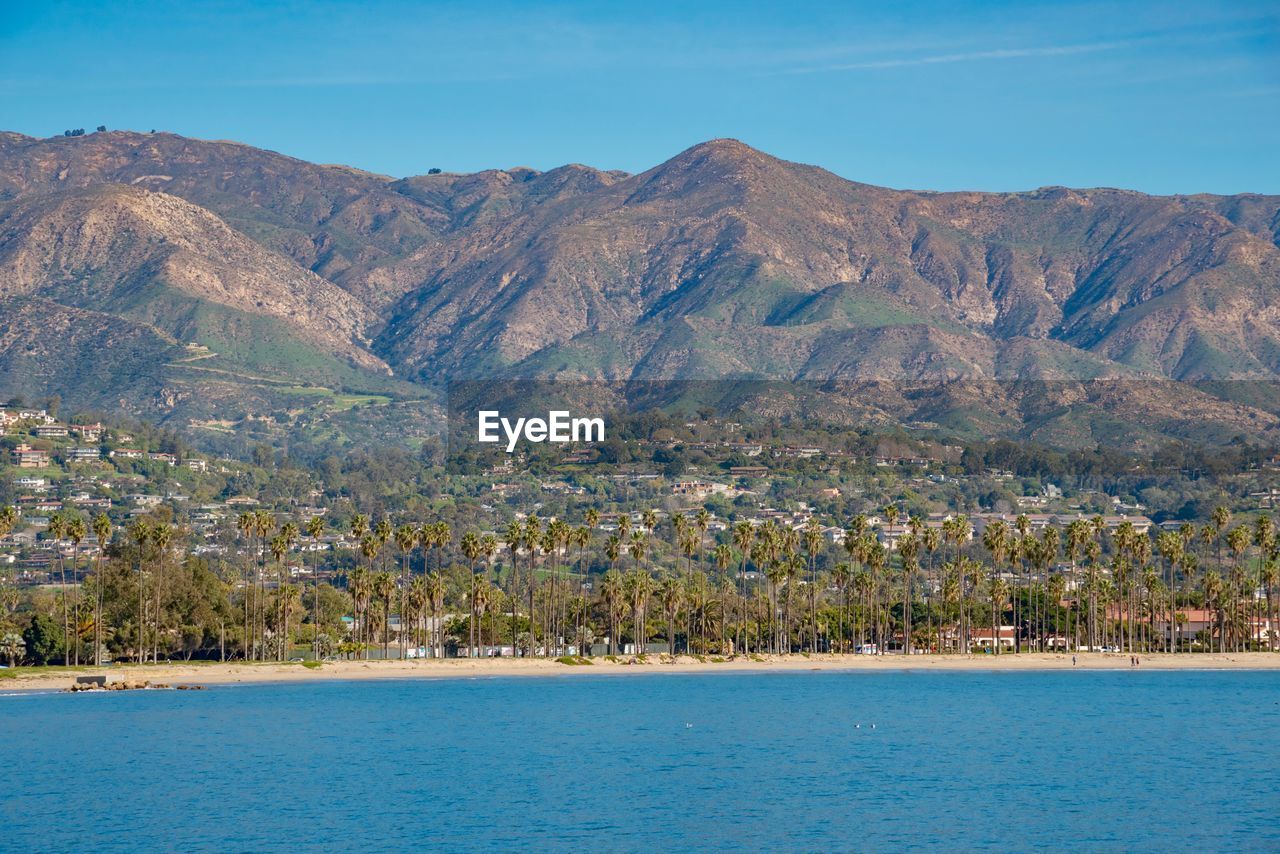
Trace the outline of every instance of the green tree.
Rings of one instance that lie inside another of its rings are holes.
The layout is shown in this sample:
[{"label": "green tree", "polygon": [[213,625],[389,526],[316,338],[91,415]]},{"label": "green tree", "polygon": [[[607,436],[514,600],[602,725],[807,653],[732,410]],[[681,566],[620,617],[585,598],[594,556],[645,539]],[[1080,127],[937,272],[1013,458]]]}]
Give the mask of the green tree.
[{"label": "green tree", "polygon": [[23,633],[22,639],[25,644],[26,654],[33,664],[42,666],[56,662],[65,655],[64,638],[53,618],[43,613],[37,613],[32,616],[29,626]]}]

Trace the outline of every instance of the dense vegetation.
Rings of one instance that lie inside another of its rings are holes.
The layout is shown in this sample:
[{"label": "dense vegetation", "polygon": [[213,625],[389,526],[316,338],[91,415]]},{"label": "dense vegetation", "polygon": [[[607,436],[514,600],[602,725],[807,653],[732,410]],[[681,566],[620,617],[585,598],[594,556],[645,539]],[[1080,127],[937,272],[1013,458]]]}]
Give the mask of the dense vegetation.
[{"label": "dense vegetation", "polygon": [[[604,637],[615,655],[623,642],[642,652],[659,637],[669,651],[708,654],[855,650],[863,645],[931,652],[968,650],[985,627],[1012,626],[1015,649],[1230,650],[1272,648],[1280,556],[1273,520],[1262,514],[1250,524],[1234,524],[1227,508],[1218,508],[1204,523],[1146,536],[1127,521],[1108,531],[1099,517],[1033,532],[1029,517],[993,522],[971,543],[969,521],[958,514],[933,527],[889,505],[878,517],[883,527],[906,526],[890,551],[865,515],[850,519],[839,543],[832,543],[815,517],[801,527],[741,521],[714,534],[709,511],[663,518],[654,510],[618,516],[607,527],[593,507],[575,523],[529,515],[496,534],[456,530],[445,521],[393,524],[390,518],[350,517],[348,553],[294,552],[330,533],[320,516],[303,525],[266,511],[242,513],[236,523],[242,554],[215,564],[184,553],[178,531],[160,514],[115,530],[104,515],[88,523],[74,514],[55,517],[50,535],[80,545],[90,532],[109,546],[91,562],[59,559],[58,575],[84,582],[5,594],[4,656],[11,662],[58,663],[203,657],[286,659],[302,645],[314,654],[401,654],[419,646],[435,656],[502,646],[538,656],[587,652]],[[1214,619],[1189,635],[1182,632],[1185,608],[1208,608]],[[312,571],[310,582],[296,582],[288,569],[293,561]],[[17,514],[5,507],[0,522],[12,526]],[[392,633],[394,614],[404,631]]]}]

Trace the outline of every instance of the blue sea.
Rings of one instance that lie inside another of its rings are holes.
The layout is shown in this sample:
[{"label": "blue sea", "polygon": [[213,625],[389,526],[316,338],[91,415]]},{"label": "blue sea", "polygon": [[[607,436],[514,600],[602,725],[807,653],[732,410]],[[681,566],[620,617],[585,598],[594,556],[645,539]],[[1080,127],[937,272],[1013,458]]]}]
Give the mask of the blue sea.
[{"label": "blue sea", "polygon": [[1032,850],[1280,850],[1280,674],[1267,672],[831,673],[597,675],[216,687],[204,692],[0,695],[0,744],[5,745],[0,796],[0,848],[7,850],[442,850],[569,850],[656,851],[669,849],[896,850],[908,848]]}]

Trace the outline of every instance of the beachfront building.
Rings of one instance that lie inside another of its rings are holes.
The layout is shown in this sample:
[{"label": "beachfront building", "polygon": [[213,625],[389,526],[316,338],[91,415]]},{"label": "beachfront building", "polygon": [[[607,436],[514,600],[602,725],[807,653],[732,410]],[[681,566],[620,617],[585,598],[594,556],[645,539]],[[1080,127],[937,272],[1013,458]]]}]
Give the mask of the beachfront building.
[{"label": "beachfront building", "polygon": [[1002,650],[1015,648],[1017,629],[1011,625],[1001,625],[995,631],[990,627],[976,627],[971,630],[970,648],[975,651],[988,650],[998,647]]},{"label": "beachfront building", "polygon": [[[1215,649],[1219,643],[1221,624],[1233,619],[1228,613],[1221,618],[1216,610],[1205,608],[1179,608],[1177,612],[1173,632],[1178,644],[1204,638],[1210,639]],[[1249,643],[1268,644],[1274,636],[1270,620],[1265,613],[1245,619],[1249,625],[1248,637]],[[1170,635],[1170,625],[1167,613],[1162,615],[1155,620],[1155,631],[1157,636],[1167,641]],[[1231,632],[1228,631],[1228,645],[1230,644]]]}]

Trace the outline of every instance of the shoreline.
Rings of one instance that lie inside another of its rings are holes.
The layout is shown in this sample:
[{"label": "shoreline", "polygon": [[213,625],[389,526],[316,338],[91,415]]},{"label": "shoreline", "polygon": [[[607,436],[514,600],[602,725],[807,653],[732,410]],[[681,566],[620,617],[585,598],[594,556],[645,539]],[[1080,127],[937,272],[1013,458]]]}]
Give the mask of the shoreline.
[{"label": "shoreline", "polygon": [[679,673],[822,672],[1016,672],[1144,670],[1280,670],[1280,653],[1252,652],[1248,653],[1139,654],[1140,666],[1132,667],[1128,653],[1077,653],[1075,666],[1070,654],[1042,653],[971,655],[872,656],[833,654],[774,656],[741,656],[729,659],[651,654],[642,661],[633,657],[593,658],[590,664],[566,664],[550,659],[466,659],[365,661],[361,660],[325,662],[318,669],[298,663],[193,663],[187,662],[39,670],[28,673],[0,670],[0,694],[67,690],[82,676],[106,676],[108,681],[150,682],[154,684],[214,686],[329,681],[364,681],[382,679],[460,679],[482,677],[537,677],[590,674],[605,675]]}]

